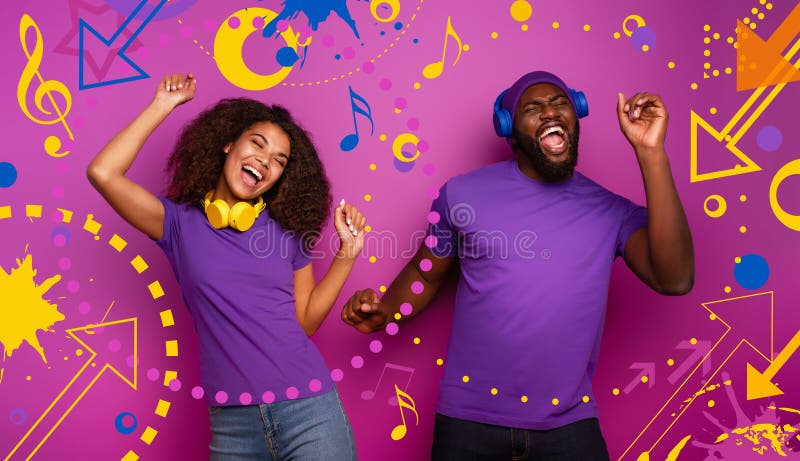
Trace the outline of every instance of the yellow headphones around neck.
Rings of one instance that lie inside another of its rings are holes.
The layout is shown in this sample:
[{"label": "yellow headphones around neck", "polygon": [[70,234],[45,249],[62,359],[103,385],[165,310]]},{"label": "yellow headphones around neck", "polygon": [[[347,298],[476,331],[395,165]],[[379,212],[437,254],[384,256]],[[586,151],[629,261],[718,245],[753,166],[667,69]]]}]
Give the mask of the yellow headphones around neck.
[{"label": "yellow headphones around neck", "polygon": [[244,232],[250,228],[263,210],[267,207],[260,195],[256,204],[251,204],[247,202],[238,202],[231,207],[223,200],[219,199],[211,201],[214,191],[209,191],[205,196],[203,202],[205,214],[211,226],[217,229],[228,227]]}]

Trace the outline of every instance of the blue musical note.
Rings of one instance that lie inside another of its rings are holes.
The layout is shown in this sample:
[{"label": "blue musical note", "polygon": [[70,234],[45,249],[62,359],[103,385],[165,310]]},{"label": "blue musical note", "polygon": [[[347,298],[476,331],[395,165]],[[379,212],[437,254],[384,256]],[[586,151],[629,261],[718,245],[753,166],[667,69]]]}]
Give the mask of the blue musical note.
[{"label": "blue musical note", "polygon": [[[357,113],[363,115],[370,121],[371,127],[370,135],[374,134],[374,122],[371,113],[371,109],[367,101],[362,97],[353,91],[352,87],[348,86],[350,97],[353,116],[353,120],[355,132],[347,135],[340,141],[340,148],[344,151],[350,151],[356,147],[359,143],[358,126],[356,116]],[[361,103],[363,107],[359,106],[357,102]]]}]

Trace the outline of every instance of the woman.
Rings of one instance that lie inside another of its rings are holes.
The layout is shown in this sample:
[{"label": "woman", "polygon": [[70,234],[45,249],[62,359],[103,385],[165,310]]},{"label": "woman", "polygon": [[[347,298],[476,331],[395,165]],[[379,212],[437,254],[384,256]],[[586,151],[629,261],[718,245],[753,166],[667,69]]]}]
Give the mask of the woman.
[{"label": "woman", "polygon": [[269,459],[350,460],[356,457],[351,429],[325,363],[308,336],[314,333],[330,311],[363,245],[364,215],[343,200],[334,211],[334,224],[340,239],[340,248],[324,278],[316,285],[308,254],[331,206],[329,186],[313,143],[285,109],[246,99],[223,100],[186,125],[167,164],[173,178],[166,197],[158,197],[124,176],[147,138],[175,107],[193,98],[197,83],[192,75],[174,74],[163,78],[150,105],[100,151],[87,168],[88,179],[123,219],[158,242],[169,259],[199,335],[202,387],[211,405],[211,460]]}]

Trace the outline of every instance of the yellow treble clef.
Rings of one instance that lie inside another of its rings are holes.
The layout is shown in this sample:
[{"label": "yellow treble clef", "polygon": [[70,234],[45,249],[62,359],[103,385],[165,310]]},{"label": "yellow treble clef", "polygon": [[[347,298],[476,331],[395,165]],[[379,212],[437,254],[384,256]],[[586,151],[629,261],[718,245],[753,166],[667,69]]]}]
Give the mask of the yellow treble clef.
[{"label": "yellow treble clef", "polygon": [[[19,29],[21,46],[28,60],[20,78],[17,90],[18,103],[22,111],[29,119],[38,124],[47,125],[62,123],[70,139],[75,140],[65,118],[71,109],[72,99],[69,89],[61,82],[57,80],[44,80],[39,71],[43,53],[42,35],[38,26],[28,14],[24,14],[21,19]],[[39,79],[39,86],[35,89],[34,101],[37,109],[46,115],[55,117],[47,120],[36,118],[28,108],[26,95],[35,75]],[[61,157],[67,155],[69,151],[58,153],[62,142],[55,136],[50,136],[44,141],[45,149],[50,156]],[[31,53],[26,42],[27,33],[32,27],[35,31],[35,40],[33,52]],[[57,93],[63,98],[66,106],[63,112],[51,93]],[[52,112],[44,108],[42,104],[45,95],[58,116],[53,116]]]}]

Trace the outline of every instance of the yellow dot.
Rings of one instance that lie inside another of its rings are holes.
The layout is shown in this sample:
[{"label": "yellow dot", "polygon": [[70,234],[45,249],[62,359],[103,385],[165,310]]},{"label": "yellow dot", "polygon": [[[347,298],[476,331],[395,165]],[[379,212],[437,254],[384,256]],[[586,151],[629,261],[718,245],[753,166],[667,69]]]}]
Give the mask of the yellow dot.
[{"label": "yellow dot", "polygon": [[498,393],[498,389],[496,388],[491,388],[490,393],[493,395],[497,395]]},{"label": "yellow dot", "polygon": [[413,339],[413,343],[417,345],[421,343],[421,339],[418,337],[416,337]]},{"label": "yellow dot", "polygon": [[708,70],[709,68],[710,70],[711,64],[709,62],[705,62],[704,65],[704,69]]},{"label": "yellow dot", "polygon": [[532,13],[532,9],[531,5],[528,1],[524,0],[518,0],[511,4],[510,13],[513,19],[519,22],[522,22],[527,20],[531,17]]},{"label": "yellow dot", "polygon": [[715,32],[713,35],[714,40],[719,40],[720,38],[720,34]]},{"label": "yellow dot", "polygon": [[619,395],[620,391],[618,388],[614,388],[612,391],[612,394],[616,396],[617,395]]},{"label": "yellow dot", "polygon": [[738,42],[737,42],[733,44],[733,47],[736,49],[738,49]]},{"label": "yellow dot", "polygon": [[749,25],[749,27],[753,30],[755,30],[757,26],[754,22]]},{"label": "yellow dot", "polygon": [[402,113],[402,110],[398,108],[394,108],[394,112],[395,114],[399,114]]},{"label": "yellow dot", "polygon": [[526,395],[522,395],[520,400],[522,401],[520,402],[527,403],[528,401],[528,397]]},{"label": "yellow dot", "polygon": [[766,0],[760,0],[759,2],[761,5],[765,5],[766,4]]},{"label": "yellow dot", "polygon": [[710,110],[710,112],[712,115],[717,113],[717,109],[715,107],[711,107]]},{"label": "yellow dot", "polygon": [[443,359],[439,358],[437,358],[436,363],[436,364],[440,366],[443,365]]},{"label": "yellow dot", "polygon": [[372,229],[370,225],[366,225],[364,229],[365,232],[371,232]]},{"label": "yellow dot", "polygon": [[758,13],[758,9],[754,7],[751,9],[751,13],[754,15]]},{"label": "yellow dot", "polygon": [[29,374],[27,377],[26,375],[26,380],[29,381],[31,381],[32,378]]},{"label": "yellow dot", "polygon": [[375,263],[377,260],[378,259],[374,256],[370,256],[369,259],[370,263]]},{"label": "yellow dot", "polygon": [[589,24],[585,24],[583,27],[583,30],[588,32],[589,30],[590,32],[591,28]]},{"label": "yellow dot", "polygon": [[725,74],[731,75],[730,74],[732,73],[732,69],[730,67],[726,67],[724,70]]},{"label": "yellow dot", "polygon": [[521,25],[521,30],[523,31],[527,31],[529,28],[530,27],[526,24],[522,24],[524,25]]},{"label": "yellow dot", "polygon": [[690,344],[695,345],[697,344],[698,340],[695,338],[691,338],[690,340]]},{"label": "yellow dot", "polygon": [[70,357],[66,356],[64,358],[65,361],[69,360],[69,358]]},{"label": "yellow dot", "polygon": [[80,356],[79,357],[83,355],[83,350],[81,349],[77,349],[75,352],[76,356]]},{"label": "yellow dot", "polygon": [[741,257],[737,256],[734,260],[736,264],[739,264],[741,261]]},{"label": "yellow dot", "polygon": [[726,38],[727,43],[732,44],[734,42],[734,38],[729,36],[728,38],[727,36],[727,40]]},{"label": "yellow dot", "polygon": [[711,28],[710,25],[706,24],[703,28],[706,32],[710,31]]},{"label": "yellow dot", "polygon": [[558,29],[560,26],[559,22],[556,21],[552,23],[552,27],[555,29]]},{"label": "yellow dot", "polygon": [[759,20],[763,20],[765,17],[764,13],[762,12],[763,13],[758,13],[758,15],[757,15]]},{"label": "yellow dot", "polygon": [[641,378],[641,382],[643,383],[647,383],[649,379],[648,376],[642,376]]},{"label": "yellow dot", "polygon": [[559,400],[557,398],[553,398],[552,401],[551,401],[554,406],[557,406],[559,404]]},{"label": "yellow dot", "polygon": [[582,398],[582,400],[584,403],[588,403],[590,401],[590,397],[588,395],[584,395]]},{"label": "yellow dot", "polygon": [[379,291],[383,293],[384,292],[386,292],[387,288],[385,285],[381,285],[379,288]]},{"label": "yellow dot", "polygon": [[697,83],[692,83],[691,85],[691,89],[694,90],[696,90],[698,87]]},{"label": "yellow dot", "polygon": [[465,375],[462,377],[462,381],[465,383],[468,383],[470,379],[469,376]]},{"label": "yellow dot", "polygon": [[709,315],[709,319],[712,320],[712,321],[717,319],[717,316],[713,313],[712,313]]},{"label": "yellow dot", "polygon": [[741,203],[742,202],[746,202],[747,198],[747,196],[745,195],[740,195],[739,199]]},{"label": "yellow dot", "polygon": [[368,202],[372,200],[372,196],[369,194],[365,194],[364,196],[364,200]]},{"label": "yellow dot", "polygon": [[649,45],[645,44],[644,43],[641,48],[643,52],[645,52],[649,51]]},{"label": "yellow dot", "polygon": [[726,140],[724,141],[729,141],[733,138],[730,135],[726,135],[724,139]]},{"label": "yellow dot", "polygon": [[713,400],[709,400],[707,403],[708,407],[710,408],[714,407],[715,403],[715,401]]},{"label": "yellow dot", "polygon": [[724,292],[726,293],[730,293],[731,291],[731,287],[729,286],[725,286],[724,288]]},{"label": "yellow dot", "polygon": [[709,37],[704,37],[703,42],[706,44],[710,44],[711,40],[711,38]]},{"label": "yellow dot", "polygon": [[464,44],[462,48],[464,50],[462,51],[468,52],[470,50],[470,46],[468,44]]},{"label": "yellow dot", "polygon": [[745,17],[743,20],[743,23],[746,24],[750,24],[751,21],[749,17]]},{"label": "yellow dot", "polygon": [[379,137],[380,141],[385,141],[387,138],[386,134],[380,134]]},{"label": "yellow dot", "polygon": [[716,69],[714,70],[713,70],[712,74],[714,77],[719,76],[720,71]]},{"label": "yellow dot", "polygon": [[747,230],[746,226],[740,226],[739,230],[741,234],[742,233],[746,233],[747,231]]},{"label": "yellow dot", "polygon": [[419,82],[415,82],[413,85],[413,88],[417,90],[419,90],[421,88],[421,84]]},{"label": "yellow dot", "polygon": [[673,366],[675,362],[674,361],[674,360],[670,358],[670,359],[667,360],[667,365],[669,366]]},{"label": "yellow dot", "polygon": [[772,3],[767,3],[765,6],[767,10],[771,10],[773,6]]},{"label": "yellow dot", "polygon": [[491,36],[492,39],[497,39],[498,37],[498,33],[496,32],[492,32],[490,36]]},{"label": "yellow dot", "polygon": [[371,163],[369,166],[369,168],[371,171],[375,171],[377,169],[377,165],[375,163]]},{"label": "yellow dot", "polygon": [[710,50],[704,50],[703,54],[707,57],[710,56],[711,52]]},{"label": "yellow dot", "polygon": [[621,36],[622,35],[618,32],[614,32],[613,36],[615,40],[616,39],[619,39]]},{"label": "yellow dot", "polygon": [[669,69],[674,69],[676,65],[675,62],[671,61],[669,61],[667,65]]}]

